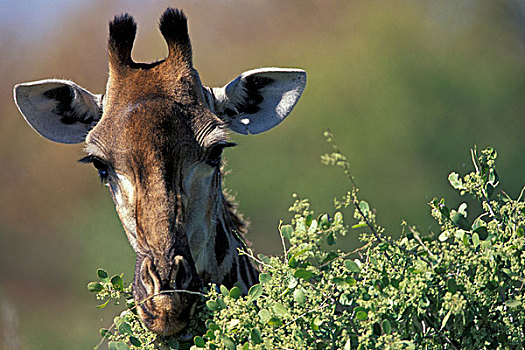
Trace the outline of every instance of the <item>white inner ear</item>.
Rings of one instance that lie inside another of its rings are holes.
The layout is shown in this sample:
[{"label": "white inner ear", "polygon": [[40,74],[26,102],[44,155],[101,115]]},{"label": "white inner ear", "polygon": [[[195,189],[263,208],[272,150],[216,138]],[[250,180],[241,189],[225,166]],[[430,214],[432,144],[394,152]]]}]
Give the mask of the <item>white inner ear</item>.
[{"label": "white inner ear", "polygon": [[[101,95],[94,95],[72,82],[66,80],[48,79],[39,81],[19,84],[15,86],[14,91],[15,102],[24,118],[37,133],[50,140],[61,143],[66,143],[70,144],[83,142],[88,132],[100,118],[101,112]],[[45,93],[58,88],[67,88],[72,89],[73,95],[73,100],[66,106],[61,106],[60,101],[54,98],[47,97]],[[79,118],[74,122],[64,123],[64,115],[60,112],[67,106],[67,113]]]},{"label": "white inner ear", "polygon": [[214,105],[215,113],[228,122],[232,131],[243,134],[257,134],[269,130],[277,125],[288,116],[298,101],[303,92],[306,85],[306,71],[298,69],[268,68],[262,68],[249,71],[242,74],[223,88],[213,88]]}]

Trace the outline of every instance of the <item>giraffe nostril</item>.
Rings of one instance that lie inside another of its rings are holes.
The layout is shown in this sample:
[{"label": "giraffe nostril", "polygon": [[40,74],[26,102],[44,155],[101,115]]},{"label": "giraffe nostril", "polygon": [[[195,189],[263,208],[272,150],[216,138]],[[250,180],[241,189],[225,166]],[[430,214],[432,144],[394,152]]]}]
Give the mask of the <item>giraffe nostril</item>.
[{"label": "giraffe nostril", "polygon": [[161,335],[170,335],[178,332],[184,328],[193,314],[198,298],[193,294],[180,292],[183,290],[190,290],[194,292],[200,289],[200,280],[187,260],[181,256],[177,256],[172,260],[171,269],[171,280],[159,276],[170,276],[169,270],[165,265],[157,266],[150,257],[138,257],[143,260],[137,264],[136,278],[134,286],[134,292],[135,300],[138,306],[137,310],[142,320],[148,328]]},{"label": "giraffe nostril", "polygon": [[186,260],[181,256],[179,255],[174,258],[176,267],[175,269],[174,284],[173,288],[178,289],[186,289],[191,284],[192,280],[191,268]]}]

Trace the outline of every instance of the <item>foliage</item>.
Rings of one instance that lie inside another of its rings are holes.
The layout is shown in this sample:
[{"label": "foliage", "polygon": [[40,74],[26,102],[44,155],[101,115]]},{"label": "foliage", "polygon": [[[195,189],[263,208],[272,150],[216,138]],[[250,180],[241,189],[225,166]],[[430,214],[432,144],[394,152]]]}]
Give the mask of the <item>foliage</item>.
[{"label": "foliage", "polygon": [[[290,209],[295,215],[290,223],[279,227],[284,253],[281,257],[254,256],[251,251],[241,252],[252,257],[261,267],[260,283],[253,286],[245,297],[236,286],[230,290],[222,286],[209,288],[202,311],[183,337],[178,340],[158,338],[143,327],[131,307],[115,320],[114,330],[104,331],[104,336],[111,340],[109,349],[152,348],[163,342],[170,348],[189,347],[187,339],[193,337],[191,349],[413,349],[417,348],[440,349],[520,348],[525,340],[525,315],[523,295],[525,259],[525,204],[522,193],[516,200],[497,189],[499,181],[495,166],[496,152],[490,148],[479,152],[472,150],[474,170],[463,176],[453,172],[449,177],[449,183],[463,195],[471,195],[481,203],[480,213],[469,215],[465,202],[456,209],[448,208],[444,199],[430,201],[432,215],[439,223],[442,231],[425,237],[413,227],[403,222],[401,238],[395,240],[388,238],[376,221],[376,212],[366,201],[360,200],[346,159],[333,143],[335,152],[322,156],[323,163],[342,167],[353,187],[341,200],[335,200],[335,213],[315,216],[308,201],[295,196],[295,202]],[[129,296],[129,290],[109,280],[89,284],[89,288],[103,298],[114,298],[114,290]],[[335,247],[338,238],[354,231],[361,232],[362,247],[350,252],[343,252]],[[348,227],[344,222],[342,212],[353,207],[354,224]],[[204,322],[205,330],[198,333]],[[326,133],[329,142],[332,134]]]}]

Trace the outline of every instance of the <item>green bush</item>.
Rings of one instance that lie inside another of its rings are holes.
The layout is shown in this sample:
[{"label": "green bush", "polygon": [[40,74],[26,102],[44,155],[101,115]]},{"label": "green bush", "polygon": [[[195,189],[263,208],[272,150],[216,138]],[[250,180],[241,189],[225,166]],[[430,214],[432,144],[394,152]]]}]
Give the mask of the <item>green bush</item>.
[{"label": "green bush", "polygon": [[[463,176],[453,172],[449,177],[450,184],[463,195],[472,195],[481,205],[480,213],[468,213],[465,202],[456,209],[448,208],[444,199],[430,201],[431,213],[440,225],[440,232],[424,236],[413,227],[403,222],[400,238],[394,240],[385,235],[385,229],[377,225],[375,211],[367,202],[360,200],[346,159],[332,142],[335,152],[322,156],[323,163],[342,167],[351,183],[351,191],[335,202],[335,214],[314,215],[307,200],[297,198],[290,210],[295,214],[290,224],[279,226],[284,255],[278,257],[256,256],[250,251],[240,253],[250,255],[261,268],[260,283],[252,287],[246,296],[240,295],[239,289],[211,286],[206,291],[200,311],[183,336],[169,339],[159,337],[145,329],[138,318],[131,303],[109,329],[101,332],[111,349],[156,349],[163,344],[166,348],[219,349],[443,349],[522,348],[525,341],[525,320],[523,289],[525,282],[525,204],[522,192],[517,200],[497,189],[499,180],[495,167],[496,152],[490,148],[479,152],[472,150],[474,170]],[[130,287],[124,288],[119,275],[111,278],[99,271],[100,282],[92,282],[87,287],[101,299],[117,301],[131,296]],[[344,252],[336,248],[337,239],[343,235],[359,233],[363,246],[350,252]],[[353,211],[353,220],[342,217],[349,210]]]}]

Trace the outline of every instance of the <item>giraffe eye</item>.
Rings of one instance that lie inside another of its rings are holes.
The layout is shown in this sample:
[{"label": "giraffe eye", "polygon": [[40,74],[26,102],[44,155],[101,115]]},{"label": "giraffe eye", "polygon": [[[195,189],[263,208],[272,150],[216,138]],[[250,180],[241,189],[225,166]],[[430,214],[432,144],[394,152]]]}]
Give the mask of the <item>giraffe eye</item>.
[{"label": "giraffe eye", "polygon": [[221,156],[224,148],[228,147],[232,147],[236,145],[235,143],[225,142],[221,142],[212,146],[208,152],[206,159],[206,163],[211,166],[214,167],[218,167],[220,164],[221,160]]},{"label": "giraffe eye", "polygon": [[91,163],[97,170],[100,178],[103,182],[107,181],[109,174],[109,165],[97,157],[93,156],[88,156],[79,160],[79,162],[84,163]]},{"label": "giraffe eye", "polygon": [[92,163],[93,163],[94,166],[98,171],[99,176],[102,180],[106,180],[109,174],[109,172],[108,165],[104,163],[97,159],[94,159]]}]

